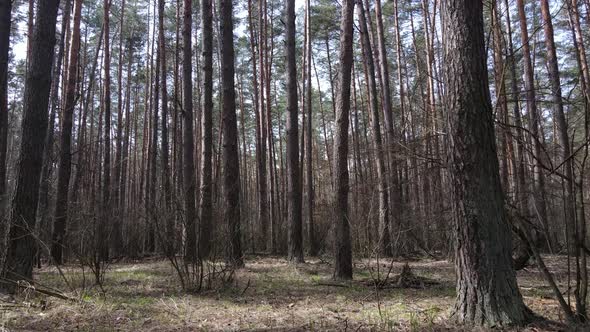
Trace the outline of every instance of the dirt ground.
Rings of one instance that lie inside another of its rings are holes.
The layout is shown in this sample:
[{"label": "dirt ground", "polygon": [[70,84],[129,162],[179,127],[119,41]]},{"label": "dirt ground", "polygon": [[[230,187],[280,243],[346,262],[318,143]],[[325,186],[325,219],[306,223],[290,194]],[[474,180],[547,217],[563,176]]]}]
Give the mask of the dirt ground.
[{"label": "dirt ground", "polygon": [[[245,268],[238,271],[231,282],[223,287],[192,294],[182,292],[173,269],[167,261],[154,259],[110,265],[104,281],[103,289],[92,285],[92,275],[76,266],[63,267],[68,285],[53,266],[36,271],[36,277],[40,284],[60,290],[78,301],[67,301],[25,290],[15,299],[0,299],[0,331],[162,331],[234,331],[239,330],[274,331],[473,331],[473,328],[453,326],[447,319],[454,300],[454,272],[452,264],[446,261],[424,260],[408,262],[417,280],[410,289],[393,283],[382,289],[375,288],[374,282],[377,266],[376,261],[360,260],[355,262],[355,281],[338,283],[331,280],[332,266],[330,262],[319,259],[309,259],[307,263],[296,266],[290,265],[281,257],[247,257]],[[552,299],[551,291],[535,267],[530,267],[518,273],[519,284],[527,305],[536,313],[557,322],[563,321],[556,301]],[[567,258],[554,256],[546,258],[546,263],[554,273],[562,290],[567,289]],[[526,327],[523,331],[550,331],[563,329],[559,324]],[[395,261],[390,276],[399,275],[405,262]],[[379,271],[386,274],[391,262],[380,260]]]}]

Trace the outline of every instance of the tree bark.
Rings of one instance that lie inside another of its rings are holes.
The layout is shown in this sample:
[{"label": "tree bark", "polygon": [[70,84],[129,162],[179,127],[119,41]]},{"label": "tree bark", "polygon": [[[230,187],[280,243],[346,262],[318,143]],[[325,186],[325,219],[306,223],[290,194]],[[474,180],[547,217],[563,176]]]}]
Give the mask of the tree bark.
[{"label": "tree bark", "polygon": [[97,245],[95,250],[99,250],[99,261],[107,261],[109,254],[109,247],[106,240],[111,224],[111,135],[111,89],[110,66],[111,59],[110,52],[110,7],[111,5],[110,0],[104,0],[104,51],[104,68],[103,104],[104,118],[104,127],[103,140],[104,144],[103,167],[102,190],[102,201],[101,222],[95,235]]},{"label": "tree bark", "polygon": [[210,254],[211,246],[212,210],[212,151],[213,137],[212,124],[213,102],[212,88],[213,86],[213,66],[212,62],[213,56],[213,40],[212,11],[212,4],[211,0],[204,0],[201,2],[202,26],[202,48],[203,94],[202,117],[202,138],[201,142],[202,146],[201,171],[200,217],[199,242],[199,257],[205,258]]},{"label": "tree bark", "polygon": [[229,242],[226,246],[226,262],[234,267],[240,268],[244,266],[242,255],[240,225],[241,221],[240,208],[240,190],[239,167],[238,134],[237,125],[234,74],[235,74],[234,61],[233,20],[233,5],[232,0],[220,0],[220,20],[221,64],[222,112],[222,122],[223,144],[222,148],[223,180],[224,223],[228,230],[227,235]]},{"label": "tree bark", "polygon": [[306,154],[307,166],[306,173],[307,195],[308,234],[309,246],[309,252],[310,256],[317,256],[319,244],[316,234],[316,228],[314,222],[314,211],[315,197],[313,177],[313,162],[312,157],[313,153],[312,149],[313,145],[312,138],[313,123],[312,116],[312,78],[311,74],[312,60],[311,24],[310,9],[310,0],[306,0],[306,12],[305,16],[306,20],[306,32],[305,30],[307,44],[306,65],[306,97],[307,119],[306,144]]},{"label": "tree bark", "polygon": [[335,243],[334,247],[335,261],[334,279],[352,279],[352,257],[350,227],[348,209],[349,183],[348,160],[348,153],[349,147],[348,138],[351,86],[351,75],[353,60],[353,28],[354,0],[343,0],[342,5],[340,47],[340,75],[336,105],[336,117],[334,150],[335,154],[334,163],[334,198],[333,196]]},{"label": "tree bark", "polygon": [[62,123],[60,135],[60,152],[59,167],[57,183],[57,191],[51,247],[51,254],[55,264],[61,265],[63,261],[64,238],[66,234],[66,228],[68,217],[68,197],[71,172],[72,153],[71,152],[72,138],[73,116],[76,100],[76,83],[78,75],[78,63],[80,43],[80,27],[82,0],[76,0],[74,6],[74,12],[72,34],[72,39],[68,64],[69,64],[67,82],[65,94],[65,106],[62,116]]},{"label": "tree bark", "polygon": [[286,65],[287,113],[287,121],[286,125],[287,137],[287,151],[286,155],[287,161],[288,221],[288,260],[295,263],[300,263],[304,262],[303,254],[302,231],[302,223],[301,176],[299,164],[298,125],[297,75],[296,60],[296,52],[295,45],[296,41],[295,14],[295,0],[286,0],[285,5],[286,11],[285,15],[286,29],[285,43],[286,45]]},{"label": "tree bark", "polygon": [[183,114],[184,118],[183,135],[183,160],[184,194],[185,219],[186,227],[186,245],[184,255],[186,260],[190,261],[194,261],[197,256],[196,247],[196,220],[195,201],[196,181],[195,177],[194,154],[193,111],[192,59],[192,0],[184,0],[182,36],[183,40],[182,66],[183,92]]},{"label": "tree bark", "polygon": [[445,104],[449,112],[448,118],[451,138],[449,153],[453,191],[453,203],[456,257],[455,264],[457,276],[457,297],[453,312],[454,319],[461,323],[490,326],[523,325],[531,319],[531,313],[524,304],[517,283],[511,257],[511,240],[500,180],[486,64],[483,24],[483,1],[463,1],[443,0],[443,11],[445,82],[447,90]]},{"label": "tree bark", "polygon": [[30,63],[26,74],[23,104],[23,112],[21,142],[17,168],[16,187],[11,208],[9,242],[6,261],[4,267],[4,276],[12,280],[32,280],[33,257],[35,252],[36,242],[33,232],[35,228],[35,215],[39,194],[39,187],[45,136],[48,124],[48,112],[49,96],[52,78],[51,71],[54,56],[55,36],[55,29],[59,0],[39,1],[35,27],[31,39]]},{"label": "tree bark", "polygon": [[164,230],[164,249],[168,255],[174,254],[174,218],[169,210],[172,200],[172,190],[170,172],[169,157],[170,153],[169,148],[168,125],[168,114],[167,69],[166,43],[164,30],[165,12],[165,0],[158,0],[158,21],[159,29],[158,43],[159,56],[160,84],[162,128],[161,129],[161,151],[162,183],[164,199],[163,202],[165,207],[163,216],[165,221]]},{"label": "tree bark", "polygon": [[[45,138],[45,145],[42,170],[40,183],[38,204],[37,209],[37,229],[41,230],[45,229],[50,217],[50,209],[49,205],[51,186],[51,175],[53,168],[53,153],[55,137],[55,121],[62,97],[60,101],[59,94],[60,75],[62,72],[62,64],[67,56],[63,55],[69,51],[66,48],[66,31],[69,24],[71,0],[66,0],[63,6],[63,11],[57,57],[54,60],[52,71],[52,77],[54,77],[50,91],[50,109],[48,127]],[[43,235],[41,235],[42,240],[51,240]],[[32,24],[32,16],[30,16],[30,23]],[[31,4],[30,11],[34,8]],[[31,0],[31,3],[35,2]]]},{"label": "tree bark", "polygon": [[6,251],[6,237],[8,234],[9,226],[6,219],[8,201],[7,180],[7,159],[8,137],[8,76],[9,51],[10,41],[11,18],[12,0],[0,0],[0,219],[0,248],[0,266],[3,264]]}]

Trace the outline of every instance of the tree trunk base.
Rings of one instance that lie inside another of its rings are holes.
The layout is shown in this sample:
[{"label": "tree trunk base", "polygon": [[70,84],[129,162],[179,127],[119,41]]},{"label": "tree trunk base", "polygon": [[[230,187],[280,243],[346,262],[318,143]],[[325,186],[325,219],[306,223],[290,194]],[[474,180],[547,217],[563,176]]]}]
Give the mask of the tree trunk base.
[{"label": "tree trunk base", "polygon": [[514,299],[509,296],[503,296],[491,297],[489,293],[486,294],[485,289],[476,290],[469,299],[465,296],[459,296],[451,314],[451,320],[459,324],[482,326],[493,328],[501,328],[519,326],[524,326],[542,319],[537,316],[525,305],[520,301],[511,301]]}]

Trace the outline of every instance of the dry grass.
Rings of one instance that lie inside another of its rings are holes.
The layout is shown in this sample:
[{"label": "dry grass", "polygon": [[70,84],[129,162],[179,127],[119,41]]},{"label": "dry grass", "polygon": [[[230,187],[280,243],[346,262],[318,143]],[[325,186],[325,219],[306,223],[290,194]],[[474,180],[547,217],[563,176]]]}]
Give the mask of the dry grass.
[{"label": "dry grass", "polygon": [[[331,264],[312,258],[305,264],[291,267],[283,258],[269,257],[248,257],[246,268],[237,272],[234,282],[223,289],[205,291],[198,294],[186,294],[181,292],[173,271],[168,262],[155,260],[133,263],[125,263],[112,265],[106,276],[103,294],[100,289],[86,287],[93,279],[76,267],[66,267],[65,272],[77,294],[82,300],[74,303],[38,296],[22,296],[17,299],[20,307],[0,308],[0,329],[36,331],[58,330],[67,331],[206,331],[262,330],[297,331],[303,330],[322,331],[330,330],[347,331],[473,331],[467,327],[459,328],[446,321],[454,299],[454,274],[452,265],[445,261],[424,260],[410,263],[414,273],[422,278],[438,281],[423,288],[406,289],[393,287],[377,290],[371,282],[377,264],[363,259],[355,263],[355,281],[335,284],[331,279]],[[559,309],[543,279],[535,268],[519,272],[519,282],[527,304],[536,312],[556,321],[560,321]],[[45,268],[37,272],[37,279],[43,284],[65,290],[66,286],[54,268]],[[557,274],[560,285],[565,289],[567,272],[564,259],[560,257],[549,257],[547,263]],[[397,275],[405,262],[395,262],[392,271]],[[389,264],[381,260],[379,270],[387,272]],[[528,331],[552,330],[550,328],[528,327]]]}]

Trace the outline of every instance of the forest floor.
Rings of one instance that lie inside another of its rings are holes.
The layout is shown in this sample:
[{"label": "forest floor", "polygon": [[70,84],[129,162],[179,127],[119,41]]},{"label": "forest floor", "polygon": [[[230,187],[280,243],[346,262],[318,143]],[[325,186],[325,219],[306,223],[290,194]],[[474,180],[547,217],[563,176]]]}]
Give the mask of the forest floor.
[{"label": "forest floor", "polygon": [[[307,263],[294,266],[288,264],[284,258],[261,256],[252,256],[246,258],[246,267],[236,272],[232,281],[223,287],[194,294],[182,292],[173,269],[167,261],[154,259],[113,264],[106,273],[102,290],[98,287],[83,287],[84,283],[91,284],[92,276],[77,266],[65,266],[62,270],[68,281],[69,287],[55,267],[47,267],[36,271],[36,277],[40,284],[62,290],[66,294],[77,297],[78,301],[68,301],[27,292],[10,301],[0,299],[0,330],[17,331],[231,331],[239,330],[320,331],[473,331],[472,327],[455,327],[447,320],[454,301],[454,272],[452,263],[446,261],[422,260],[409,262],[417,281],[407,287],[402,287],[394,282],[381,289],[375,287],[376,262],[365,260],[355,261],[355,281],[337,283],[332,280],[332,263],[318,259],[308,259]],[[518,273],[519,284],[527,305],[535,312],[554,321],[562,321],[558,304],[552,298],[551,291],[536,268],[530,267]],[[555,275],[561,289],[567,289],[567,262],[565,257],[546,257],[546,263]],[[392,262],[391,278],[400,273],[405,262]],[[391,263],[380,260],[379,271],[386,274]],[[554,328],[531,326],[524,331],[559,330]]]}]

